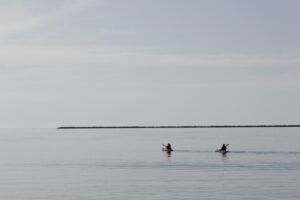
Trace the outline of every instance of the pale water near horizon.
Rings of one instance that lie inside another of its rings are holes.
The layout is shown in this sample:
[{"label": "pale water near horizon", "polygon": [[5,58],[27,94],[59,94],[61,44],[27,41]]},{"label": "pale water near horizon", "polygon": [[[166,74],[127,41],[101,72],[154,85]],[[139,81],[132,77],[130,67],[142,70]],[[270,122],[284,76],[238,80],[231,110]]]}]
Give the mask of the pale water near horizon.
[{"label": "pale water near horizon", "polygon": [[[73,130],[39,129],[0,129],[0,199],[19,200],[72,200],[106,199],[115,200],[140,200],[173,199],[177,200],[216,199],[238,200],[243,199],[300,199],[300,128],[219,128],[215,129],[99,129],[87,130],[83,129]],[[231,152],[225,155],[213,151],[223,143],[230,143],[229,148]],[[161,144],[170,142],[175,150],[171,155],[161,151]]]}]

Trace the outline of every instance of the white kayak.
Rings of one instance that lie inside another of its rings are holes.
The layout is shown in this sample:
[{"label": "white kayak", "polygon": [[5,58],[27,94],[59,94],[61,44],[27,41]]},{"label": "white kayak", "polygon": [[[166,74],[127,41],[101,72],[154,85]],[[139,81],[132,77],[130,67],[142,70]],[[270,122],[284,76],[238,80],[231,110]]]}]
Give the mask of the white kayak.
[{"label": "white kayak", "polygon": [[226,151],[218,149],[214,151],[216,152],[223,153],[227,153],[231,151],[226,150]]}]

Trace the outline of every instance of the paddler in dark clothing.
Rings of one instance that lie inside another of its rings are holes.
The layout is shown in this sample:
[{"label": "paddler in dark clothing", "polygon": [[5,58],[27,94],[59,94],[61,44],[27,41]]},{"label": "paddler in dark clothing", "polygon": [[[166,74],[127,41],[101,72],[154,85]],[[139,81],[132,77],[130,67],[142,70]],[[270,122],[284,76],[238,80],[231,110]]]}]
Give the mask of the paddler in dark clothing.
[{"label": "paddler in dark clothing", "polygon": [[170,143],[169,142],[166,146],[166,149],[169,151],[173,151],[173,150]]},{"label": "paddler in dark clothing", "polygon": [[227,145],[223,144],[220,150],[221,151],[222,151],[226,152],[227,150],[228,143]]}]

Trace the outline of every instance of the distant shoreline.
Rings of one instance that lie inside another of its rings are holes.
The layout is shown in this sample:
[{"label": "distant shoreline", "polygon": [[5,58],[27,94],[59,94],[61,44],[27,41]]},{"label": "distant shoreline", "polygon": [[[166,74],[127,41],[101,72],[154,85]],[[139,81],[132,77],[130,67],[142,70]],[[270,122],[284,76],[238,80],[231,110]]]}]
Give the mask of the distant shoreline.
[{"label": "distant shoreline", "polygon": [[164,128],[269,128],[276,127],[280,128],[293,127],[300,127],[300,125],[209,125],[207,126],[85,126],[66,126],[56,128],[58,129],[141,129],[146,128],[150,129],[151,128],[155,129]]}]

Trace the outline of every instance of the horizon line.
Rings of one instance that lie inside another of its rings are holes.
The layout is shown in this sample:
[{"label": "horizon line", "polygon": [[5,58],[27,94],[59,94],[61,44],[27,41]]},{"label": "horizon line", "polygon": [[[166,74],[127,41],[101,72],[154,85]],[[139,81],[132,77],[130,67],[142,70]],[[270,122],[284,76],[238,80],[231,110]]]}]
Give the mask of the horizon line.
[{"label": "horizon line", "polygon": [[263,128],[280,127],[284,128],[285,127],[300,127],[300,124],[291,124],[283,125],[285,124],[280,124],[278,125],[177,125],[173,125],[153,126],[65,126],[55,128],[57,129],[114,129],[139,128],[257,128]]}]

